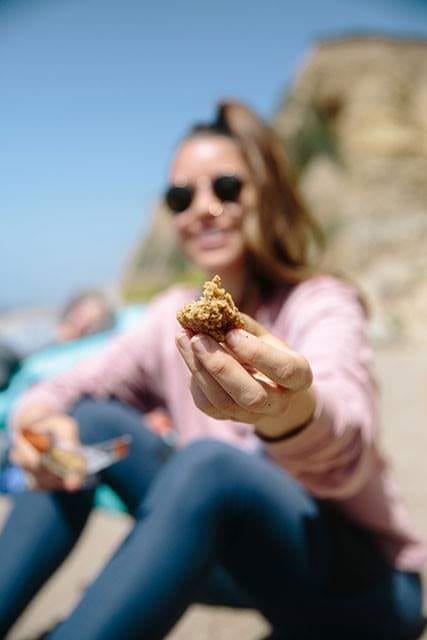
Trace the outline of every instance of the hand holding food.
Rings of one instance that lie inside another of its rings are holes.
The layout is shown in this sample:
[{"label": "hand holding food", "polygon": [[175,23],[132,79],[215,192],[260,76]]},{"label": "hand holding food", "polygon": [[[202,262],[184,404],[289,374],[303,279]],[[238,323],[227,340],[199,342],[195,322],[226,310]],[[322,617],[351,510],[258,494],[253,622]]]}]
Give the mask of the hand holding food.
[{"label": "hand holding food", "polygon": [[[196,326],[202,328],[209,327],[210,335],[197,333],[193,336],[186,332],[177,337],[178,348],[191,373],[191,390],[196,406],[207,414],[218,419],[228,419],[253,424],[259,433],[273,438],[290,432],[310,418],[314,410],[314,396],[310,389],[312,378],[310,367],[304,357],[290,349],[285,342],[274,336],[247,315],[239,314],[239,328],[229,327],[223,323],[219,313],[209,314],[209,305],[205,306],[206,314],[200,323],[201,313],[188,314],[188,305],[178,317],[190,318],[197,316],[199,324],[187,322],[185,326],[193,331]],[[225,294],[234,307],[230,294]],[[226,348],[218,344],[219,340],[223,341]],[[206,283],[204,289],[209,291],[208,285],[213,283]],[[218,285],[218,279],[212,282]]]},{"label": "hand holding food", "polygon": [[62,478],[47,467],[45,463],[44,455],[54,440],[63,443],[64,447],[74,448],[79,444],[77,422],[68,415],[55,414],[36,421],[32,420],[27,423],[20,417],[19,426],[15,429],[11,460],[26,471],[29,481],[29,487],[42,490],[74,490],[82,486],[83,480],[80,467],[77,473],[77,466]]},{"label": "hand holding food", "polygon": [[132,438],[130,435],[125,435],[88,446],[80,445],[70,445],[56,439],[51,433],[41,434],[24,428],[22,433],[27,440],[42,456],[42,463],[45,468],[61,478],[65,478],[71,475],[77,475],[84,479],[86,479],[127,456]]},{"label": "hand holding food", "polygon": [[[132,436],[126,435],[102,442],[92,446],[85,446],[61,437],[52,430],[34,430],[30,428],[23,428],[20,432],[20,438],[25,441],[23,451],[28,451],[28,445],[33,449],[31,461],[22,457],[17,448],[14,453],[14,459],[17,463],[21,459],[21,465],[31,472],[37,481],[35,488],[46,489],[71,489],[78,488],[87,483],[91,477],[103,469],[127,457]],[[48,486],[44,486],[47,474],[49,478]],[[43,477],[43,482],[39,479],[40,473]],[[37,471],[33,465],[37,463]]]}]

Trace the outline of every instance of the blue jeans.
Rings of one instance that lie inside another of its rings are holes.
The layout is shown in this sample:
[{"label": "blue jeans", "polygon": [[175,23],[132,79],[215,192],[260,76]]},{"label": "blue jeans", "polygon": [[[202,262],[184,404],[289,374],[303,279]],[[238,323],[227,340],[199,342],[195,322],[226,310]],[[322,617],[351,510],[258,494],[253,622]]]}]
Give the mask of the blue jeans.
[{"label": "blue jeans", "polygon": [[[72,614],[49,637],[53,640],[103,640],[134,639],[155,640],[163,638],[192,602],[204,602],[256,608],[268,619],[277,639],[338,639],[407,640],[418,637],[421,630],[421,589],[419,575],[394,570],[383,560],[369,534],[350,524],[328,502],[315,500],[294,479],[263,456],[250,455],[217,440],[200,440],[176,452],[142,425],[139,413],[115,401],[99,403],[84,398],[74,409],[83,442],[92,443],[124,432],[133,434],[131,456],[102,473],[102,479],[118,493],[136,519],[133,530],[88,590]],[[93,491],[82,491],[75,494],[31,493],[20,495],[0,537],[0,634],[1,638],[41,586],[65,558],[78,539],[92,507]]]}]

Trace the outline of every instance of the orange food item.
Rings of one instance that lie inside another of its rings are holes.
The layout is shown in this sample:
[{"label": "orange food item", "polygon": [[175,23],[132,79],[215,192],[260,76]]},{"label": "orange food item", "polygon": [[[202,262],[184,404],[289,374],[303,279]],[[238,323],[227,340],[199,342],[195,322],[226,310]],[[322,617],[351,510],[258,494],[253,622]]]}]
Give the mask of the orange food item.
[{"label": "orange food item", "polygon": [[211,281],[204,282],[203,293],[199,300],[186,304],[177,314],[177,319],[184,328],[194,333],[203,333],[210,336],[219,342],[223,342],[228,331],[237,328],[244,328],[244,323],[230,293],[226,292],[224,288],[221,288],[221,280],[219,275],[215,275]]},{"label": "orange food item", "polygon": [[52,438],[51,434],[47,433],[41,433],[33,431],[27,428],[23,428],[21,432],[25,439],[40,453],[45,453],[51,448],[52,444]]}]

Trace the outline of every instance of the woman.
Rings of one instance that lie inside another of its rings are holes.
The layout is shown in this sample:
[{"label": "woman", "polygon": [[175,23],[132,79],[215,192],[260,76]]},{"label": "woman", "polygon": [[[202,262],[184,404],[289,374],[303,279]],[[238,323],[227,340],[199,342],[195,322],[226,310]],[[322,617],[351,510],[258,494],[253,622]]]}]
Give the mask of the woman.
[{"label": "woman", "polygon": [[[130,458],[106,470],[101,477],[117,491],[135,517],[135,528],[71,614],[50,636],[53,640],[133,638],[162,639],[193,601],[256,607],[272,625],[274,638],[416,638],[421,630],[421,591],[419,573],[425,551],[414,531],[376,442],[376,389],[369,372],[371,353],[365,339],[366,317],[354,287],[331,276],[316,275],[308,261],[310,241],[318,236],[315,225],[300,203],[290,182],[283,150],[271,130],[243,104],[223,103],[213,124],[196,126],[180,143],[172,163],[166,201],[179,243],[190,261],[209,276],[218,272],[240,309],[248,314],[247,330],[233,330],[226,336],[226,349],[205,335],[191,336],[179,329],[174,313],[197,292],[181,286],[170,289],[153,302],[140,330],[115,341],[104,353],[64,375],[36,387],[23,398],[15,413],[15,458],[31,476],[34,488],[54,490],[27,493],[19,499],[1,537],[1,621],[3,633],[74,545],[91,509],[92,491],[80,489],[77,477],[61,481],[47,472],[19,432],[24,426],[56,432],[64,439],[92,442],[124,432],[134,434]],[[177,446],[172,449],[141,423],[141,413],[164,403],[171,415]]]}]

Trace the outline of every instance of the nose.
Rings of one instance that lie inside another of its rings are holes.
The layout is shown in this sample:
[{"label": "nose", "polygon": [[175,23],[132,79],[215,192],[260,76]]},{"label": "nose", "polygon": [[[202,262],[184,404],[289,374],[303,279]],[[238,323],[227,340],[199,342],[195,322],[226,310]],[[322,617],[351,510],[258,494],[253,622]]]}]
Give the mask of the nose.
[{"label": "nose", "polygon": [[221,202],[214,193],[210,180],[199,180],[196,189],[192,206],[193,211],[200,216],[212,216],[216,217],[222,213],[223,207]]}]

